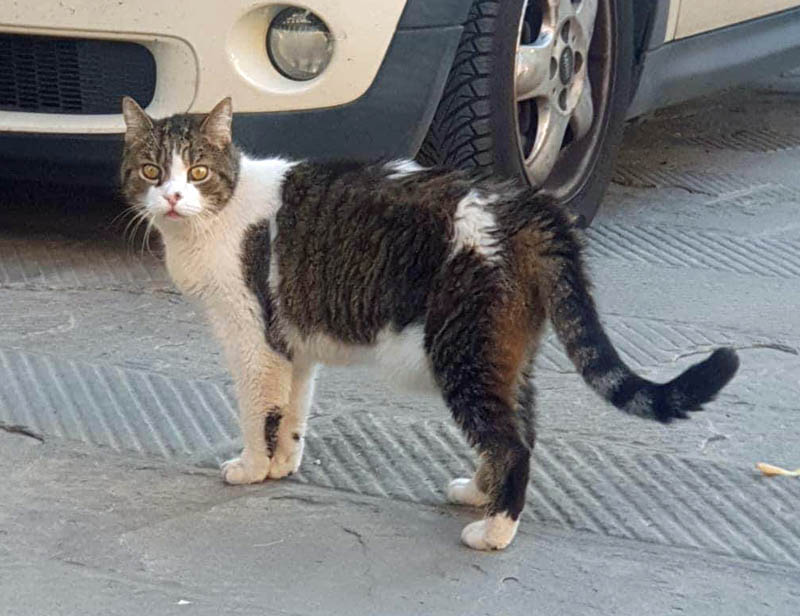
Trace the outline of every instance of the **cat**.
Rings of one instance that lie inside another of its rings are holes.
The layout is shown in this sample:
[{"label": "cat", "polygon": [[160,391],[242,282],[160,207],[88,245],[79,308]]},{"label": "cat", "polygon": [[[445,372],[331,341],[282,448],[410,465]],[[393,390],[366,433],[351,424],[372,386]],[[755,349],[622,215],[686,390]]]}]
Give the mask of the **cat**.
[{"label": "cat", "polygon": [[232,141],[232,103],[225,98],[207,116],[178,115],[154,121],[131,99],[123,99],[126,130],[120,181],[126,201],[161,232],[169,275],[182,293],[201,300],[232,372],[239,406],[243,446],[242,455],[221,465],[224,481],[236,485],[283,477],[299,470],[317,363],[367,363],[439,392],[481,461],[473,477],[452,480],[446,491],[451,502],[484,507],[484,518],[463,528],[462,541],[476,550],[504,549],[515,537],[528,483],[531,452],[536,438],[532,365],[544,324],[548,319],[584,381],[603,398],[624,412],[663,422],[685,417],[713,398],[739,368],[735,351],[722,347],[666,384],[655,384],[636,375],[621,361],[598,320],[582,255],[582,243],[568,216],[548,195],[510,180],[491,179],[469,171],[423,168],[411,160],[374,164],[347,161],[320,163],[273,158],[259,160],[243,156]]}]

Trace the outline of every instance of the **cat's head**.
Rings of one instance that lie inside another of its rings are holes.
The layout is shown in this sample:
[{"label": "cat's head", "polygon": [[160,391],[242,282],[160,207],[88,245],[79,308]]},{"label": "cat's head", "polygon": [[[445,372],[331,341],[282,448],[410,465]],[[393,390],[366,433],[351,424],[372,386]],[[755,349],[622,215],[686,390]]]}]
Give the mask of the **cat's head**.
[{"label": "cat's head", "polygon": [[121,103],[127,129],[121,168],[121,186],[128,203],[161,227],[185,224],[189,218],[208,218],[220,211],[232,196],[238,179],[240,156],[232,141],[231,131],[232,107],[230,98],[223,99],[206,117],[178,115],[158,120],[151,119],[132,98],[125,97]]}]

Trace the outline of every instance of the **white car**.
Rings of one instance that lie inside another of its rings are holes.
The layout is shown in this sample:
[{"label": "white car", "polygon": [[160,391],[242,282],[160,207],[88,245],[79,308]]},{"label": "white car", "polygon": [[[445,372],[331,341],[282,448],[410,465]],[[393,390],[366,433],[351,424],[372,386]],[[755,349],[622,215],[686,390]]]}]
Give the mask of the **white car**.
[{"label": "white car", "polygon": [[0,166],[6,176],[45,178],[68,176],[79,181],[113,181],[123,130],[120,99],[130,94],[154,117],[180,112],[205,113],[225,95],[234,97],[236,138],[252,155],[279,153],[298,157],[417,158],[423,163],[485,168],[550,188],[589,222],[607,184],[625,118],[738,82],[800,65],[800,2],[787,0],[303,0],[297,5],[259,0],[132,1],[44,0],[25,2],[0,1]]}]

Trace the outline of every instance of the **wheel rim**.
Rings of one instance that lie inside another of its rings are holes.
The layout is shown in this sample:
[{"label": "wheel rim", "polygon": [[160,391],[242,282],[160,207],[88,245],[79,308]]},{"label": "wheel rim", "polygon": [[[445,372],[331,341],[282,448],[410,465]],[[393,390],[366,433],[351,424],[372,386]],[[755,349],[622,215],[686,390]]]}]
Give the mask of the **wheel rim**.
[{"label": "wheel rim", "polygon": [[[523,7],[515,53],[514,90],[515,116],[518,142],[523,170],[532,185],[555,184],[561,193],[572,192],[585,172],[597,141],[598,128],[603,128],[597,118],[605,114],[609,78],[610,38],[607,34],[608,15],[598,15],[599,0],[528,0]],[[570,170],[565,169],[565,157],[571,159]]]}]

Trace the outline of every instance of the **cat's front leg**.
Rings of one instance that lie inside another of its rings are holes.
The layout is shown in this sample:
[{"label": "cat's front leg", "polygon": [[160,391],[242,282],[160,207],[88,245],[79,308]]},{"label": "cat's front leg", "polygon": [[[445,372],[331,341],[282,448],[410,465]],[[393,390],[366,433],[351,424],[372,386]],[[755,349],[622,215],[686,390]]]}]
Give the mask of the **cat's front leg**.
[{"label": "cat's front leg", "polygon": [[289,405],[292,366],[289,360],[260,343],[252,344],[240,340],[237,346],[229,339],[226,350],[234,377],[240,413],[239,420],[244,448],[240,456],[225,462],[221,467],[223,479],[229,484],[241,484],[261,482],[270,475],[271,457],[277,447],[277,432],[282,417]]},{"label": "cat's front leg", "polygon": [[267,456],[261,456],[245,449],[239,457],[229,459],[222,463],[221,468],[222,475],[225,482],[232,485],[237,485],[263,482],[267,477],[269,472],[270,460]]},{"label": "cat's front leg", "polygon": [[278,479],[294,473],[299,469],[303,455],[308,412],[312,402],[316,367],[312,362],[297,359],[293,362],[291,389],[289,402],[280,420],[275,438],[275,445],[270,465],[268,476],[274,479]]}]

